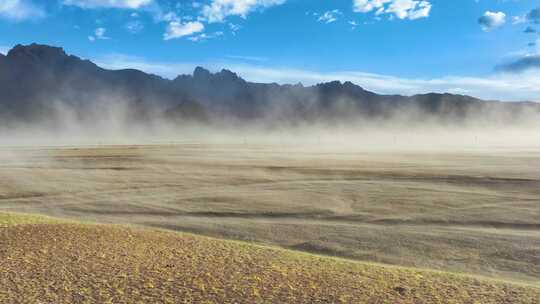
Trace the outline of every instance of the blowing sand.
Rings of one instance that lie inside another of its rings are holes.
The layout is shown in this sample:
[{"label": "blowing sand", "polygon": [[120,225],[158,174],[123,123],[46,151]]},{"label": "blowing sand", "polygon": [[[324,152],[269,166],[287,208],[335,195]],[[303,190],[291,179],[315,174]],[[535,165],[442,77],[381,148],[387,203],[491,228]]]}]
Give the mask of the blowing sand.
[{"label": "blowing sand", "polygon": [[2,149],[0,153],[0,211],[34,213],[93,222],[136,224],[190,232],[216,237],[249,241],[322,254],[410,267],[427,268],[537,284],[540,280],[540,157],[538,150],[474,150],[455,152],[388,152],[344,150],[340,151],[268,144],[179,144],[175,145],[95,146]]}]

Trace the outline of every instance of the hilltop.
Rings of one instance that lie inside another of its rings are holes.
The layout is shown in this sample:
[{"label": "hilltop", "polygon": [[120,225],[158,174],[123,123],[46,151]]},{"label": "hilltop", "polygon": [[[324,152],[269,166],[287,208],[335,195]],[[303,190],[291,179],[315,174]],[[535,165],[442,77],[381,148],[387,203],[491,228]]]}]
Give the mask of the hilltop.
[{"label": "hilltop", "polygon": [[534,303],[540,296],[540,290],[536,288],[445,273],[384,266],[318,256],[280,249],[186,234],[124,226],[98,225],[67,222],[42,217],[8,214],[0,214],[0,270],[4,274],[0,278],[0,302],[84,303],[88,302],[113,303],[157,302],[164,303],[259,303],[267,302],[286,303]]}]

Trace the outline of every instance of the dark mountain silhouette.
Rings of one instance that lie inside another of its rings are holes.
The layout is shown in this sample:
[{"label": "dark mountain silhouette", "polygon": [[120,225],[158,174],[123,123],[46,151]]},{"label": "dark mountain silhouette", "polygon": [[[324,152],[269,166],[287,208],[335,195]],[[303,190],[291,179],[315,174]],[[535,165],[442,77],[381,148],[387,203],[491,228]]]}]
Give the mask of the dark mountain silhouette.
[{"label": "dark mountain silhouette", "polygon": [[130,69],[113,71],[101,68],[93,63],[65,53],[62,48],[33,44],[27,46],[17,45],[5,56],[0,54],[0,118],[4,122],[28,122],[40,120],[52,120],[59,105],[69,107],[79,119],[91,119],[89,113],[107,111],[121,104],[127,111],[126,116],[136,120],[143,120],[156,115],[172,120],[210,122],[214,120],[234,118],[239,121],[264,120],[277,123],[305,121],[335,121],[373,119],[382,119],[406,114],[413,120],[432,118],[447,122],[461,121],[475,117],[503,120],[509,122],[520,119],[522,115],[540,112],[540,104],[524,102],[505,103],[493,101],[485,101],[468,96],[432,93],[412,96],[378,95],[350,82],[334,81],[313,86],[266,84],[248,82],[229,70],[212,73],[198,66],[192,75],[181,75],[172,80]]}]

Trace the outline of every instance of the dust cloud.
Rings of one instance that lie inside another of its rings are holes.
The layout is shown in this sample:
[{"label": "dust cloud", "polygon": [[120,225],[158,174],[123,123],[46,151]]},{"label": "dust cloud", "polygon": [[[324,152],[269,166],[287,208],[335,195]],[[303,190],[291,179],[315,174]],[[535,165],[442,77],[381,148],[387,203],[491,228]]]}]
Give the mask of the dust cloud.
[{"label": "dust cloud", "polygon": [[467,113],[460,117],[443,117],[423,113],[411,107],[392,110],[383,117],[369,117],[361,114],[353,115],[340,119],[324,117],[313,119],[283,117],[282,110],[271,112],[257,119],[244,119],[215,113],[203,122],[188,117],[172,118],[164,115],[162,109],[145,109],[142,113],[130,103],[115,98],[115,101],[99,102],[83,109],[68,106],[62,103],[54,103],[51,112],[31,121],[10,120],[9,124],[0,124],[0,147],[30,146],[67,146],[172,144],[198,143],[271,145],[277,148],[300,148],[334,151],[347,150],[385,151],[420,150],[449,151],[473,149],[531,149],[540,147],[540,113],[524,110],[520,113],[502,113],[495,111]]}]

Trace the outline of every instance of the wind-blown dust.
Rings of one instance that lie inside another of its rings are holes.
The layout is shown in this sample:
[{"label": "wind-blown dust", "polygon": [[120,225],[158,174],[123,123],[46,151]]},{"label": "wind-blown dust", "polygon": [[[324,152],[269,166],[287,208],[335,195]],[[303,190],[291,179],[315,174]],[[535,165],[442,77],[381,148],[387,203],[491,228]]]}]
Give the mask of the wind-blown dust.
[{"label": "wind-blown dust", "polygon": [[516,145],[503,147],[474,145],[478,141],[469,134],[470,145],[457,146],[458,135],[448,140],[429,134],[441,144],[413,145],[399,137],[389,143],[374,145],[383,137],[354,135],[358,141],[353,141],[342,133],[317,133],[282,136],[276,133],[255,138],[254,131],[233,137],[225,133],[204,138],[211,143],[195,143],[195,137],[182,144],[124,145],[85,145],[42,148],[38,147],[3,147],[0,165],[0,210],[46,214],[66,218],[112,223],[131,223],[199,233],[214,236],[273,244],[295,249],[392,264],[470,273],[506,279],[537,283],[540,276],[538,251],[540,247],[540,157],[534,144],[526,146],[527,138],[514,138]]}]

